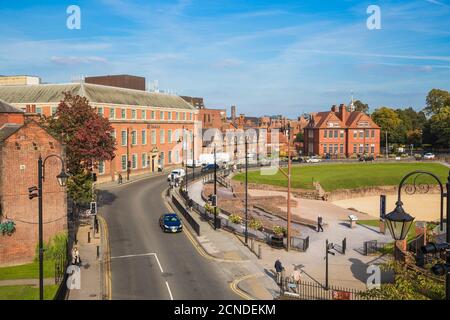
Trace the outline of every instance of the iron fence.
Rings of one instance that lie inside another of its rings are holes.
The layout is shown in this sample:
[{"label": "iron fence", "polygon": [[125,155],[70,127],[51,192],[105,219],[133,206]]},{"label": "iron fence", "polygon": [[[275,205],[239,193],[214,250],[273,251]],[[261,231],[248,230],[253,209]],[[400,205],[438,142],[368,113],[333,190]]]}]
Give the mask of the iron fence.
[{"label": "iron fence", "polygon": [[347,288],[340,286],[329,286],[328,289],[319,283],[302,281],[297,282],[290,278],[286,278],[281,281],[280,287],[281,295],[300,300],[371,300],[364,295],[365,291],[363,291],[351,288]]},{"label": "iron fence", "polygon": [[376,240],[372,240],[364,242],[363,249],[363,251],[364,255],[368,255],[377,254],[386,249],[386,248],[389,244],[390,243],[379,242]]}]

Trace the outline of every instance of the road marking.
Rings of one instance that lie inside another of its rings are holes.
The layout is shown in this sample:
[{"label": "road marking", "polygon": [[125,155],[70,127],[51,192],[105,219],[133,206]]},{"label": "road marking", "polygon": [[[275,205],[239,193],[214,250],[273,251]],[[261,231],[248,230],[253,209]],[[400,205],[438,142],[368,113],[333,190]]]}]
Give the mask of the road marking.
[{"label": "road marking", "polygon": [[155,257],[158,264],[159,268],[161,272],[161,273],[165,273],[164,272],[158,257],[156,253],[145,253],[143,254],[139,254],[127,255],[112,257],[109,259],[118,259],[127,258],[140,257],[149,256],[153,256]]},{"label": "road marking", "polygon": [[259,274],[250,274],[234,280],[230,285],[230,289],[235,293],[241,297],[245,300],[255,300],[255,298],[254,298],[243,291],[238,287],[238,283],[242,281],[250,278],[259,276]]},{"label": "road marking", "polygon": [[164,282],[166,283],[166,286],[168,290],[171,300],[174,300],[172,295],[171,290],[169,286],[168,281]]}]

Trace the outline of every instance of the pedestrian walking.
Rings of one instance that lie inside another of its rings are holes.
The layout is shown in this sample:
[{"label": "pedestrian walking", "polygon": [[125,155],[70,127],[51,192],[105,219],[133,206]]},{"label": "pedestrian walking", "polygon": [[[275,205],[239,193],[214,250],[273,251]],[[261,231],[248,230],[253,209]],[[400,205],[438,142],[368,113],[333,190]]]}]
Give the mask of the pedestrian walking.
[{"label": "pedestrian walking", "polygon": [[121,174],[119,172],[118,177],[118,184],[122,184],[123,182],[123,178]]},{"label": "pedestrian walking", "polygon": [[78,267],[81,263],[80,255],[77,247],[75,246],[72,250],[72,265],[77,265]]},{"label": "pedestrian walking", "polygon": [[324,232],[323,227],[323,219],[321,215],[318,216],[317,224],[318,222],[317,232]]},{"label": "pedestrian walking", "polygon": [[284,268],[281,262],[279,257],[276,261],[274,266],[276,271],[277,277],[277,284],[279,284],[281,285],[282,278],[282,274],[284,270]]}]

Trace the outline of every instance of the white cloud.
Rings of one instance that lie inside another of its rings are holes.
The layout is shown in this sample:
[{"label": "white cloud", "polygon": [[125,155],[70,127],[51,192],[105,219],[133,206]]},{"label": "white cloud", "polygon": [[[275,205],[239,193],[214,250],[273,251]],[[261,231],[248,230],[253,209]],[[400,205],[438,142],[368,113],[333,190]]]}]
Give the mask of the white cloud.
[{"label": "white cloud", "polygon": [[50,59],[53,63],[67,65],[87,64],[98,63],[105,63],[109,62],[105,58],[96,56],[83,57],[71,56],[52,56]]}]

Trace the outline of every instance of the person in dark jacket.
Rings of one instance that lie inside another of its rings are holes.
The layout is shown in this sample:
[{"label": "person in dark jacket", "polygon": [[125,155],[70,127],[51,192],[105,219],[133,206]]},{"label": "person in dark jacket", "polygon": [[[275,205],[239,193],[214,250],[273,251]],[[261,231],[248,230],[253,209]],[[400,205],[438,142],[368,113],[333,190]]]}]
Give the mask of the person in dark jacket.
[{"label": "person in dark jacket", "polygon": [[276,261],[274,266],[276,271],[277,277],[277,283],[280,284],[281,284],[282,277],[282,273],[284,269],[280,260],[280,258],[279,257]]},{"label": "person in dark jacket", "polygon": [[318,223],[317,232],[324,232],[323,227],[323,220],[322,216],[319,215],[318,218]]}]

